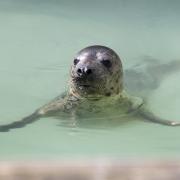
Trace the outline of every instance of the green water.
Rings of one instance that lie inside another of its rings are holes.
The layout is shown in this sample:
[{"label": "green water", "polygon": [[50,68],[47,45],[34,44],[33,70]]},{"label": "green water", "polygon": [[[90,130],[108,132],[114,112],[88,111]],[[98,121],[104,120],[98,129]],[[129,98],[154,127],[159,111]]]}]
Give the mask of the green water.
[{"label": "green water", "polygon": [[[166,0],[151,1],[145,0],[114,0],[110,1],[106,0],[77,1],[55,0],[0,0],[0,101],[0,122],[1,124],[18,120],[34,111],[36,109],[64,91],[68,86],[69,67],[76,52],[86,46],[94,44],[99,44],[108,46],[114,49],[120,56],[123,62],[124,68],[128,67],[136,61],[145,56],[152,56],[165,62],[180,58],[179,48],[180,36],[179,13],[180,3],[178,0],[174,0],[170,1]],[[34,123],[22,128],[13,130],[7,133],[0,133],[0,159],[4,160],[19,159],[52,159],[78,157],[108,157],[131,158],[148,158],[155,157],[162,158],[179,157],[180,145],[179,141],[180,133],[180,127],[170,127],[139,121],[134,122],[112,127],[110,122],[109,127],[101,128],[93,126],[88,128],[78,127],[74,128],[61,126],[58,123],[64,119],[44,118]],[[149,98],[149,106],[154,112],[162,117],[170,119],[180,120],[180,114],[179,110],[180,100],[180,87],[179,83],[180,73],[176,73],[168,77],[164,80],[159,88],[155,90]]]}]

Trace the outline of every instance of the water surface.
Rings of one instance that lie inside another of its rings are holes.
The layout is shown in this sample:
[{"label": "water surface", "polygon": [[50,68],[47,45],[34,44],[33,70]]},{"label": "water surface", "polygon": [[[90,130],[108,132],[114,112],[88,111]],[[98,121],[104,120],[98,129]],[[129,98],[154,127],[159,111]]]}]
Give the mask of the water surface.
[{"label": "water surface", "polygon": [[[45,0],[18,0],[14,1],[10,0],[0,0],[0,22],[1,26],[0,31],[0,80],[1,84],[0,93],[0,104],[1,108],[0,115],[0,124],[11,122],[22,118],[67,89],[68,85],[69,67],[76,52],[86,46],[96,44],[106,45],[114,49],[120,56],[123,62],[124,68],[127,68],[140,59],[149,56],[156,58],[164,62],[168,62],[179,58],[180,27],[179,22],[180,14],[179,10],[180,6],[180,2],[176,0],[171,1],[165,0],[154,1],[140,0],[132,1],[128,0],[98,1],[86,1],[78,0],[73,2],[60,0],[53,0],[49,1]],[[113,128],[111,122],[109,126],[103,127],[65,127],[59,124],[64,119],[45,118],[20,129],[15,129],[7,133],[0,133],[0,159],[31,159],[35,158],[50,159],[55,159],[67,157],[98,157],[141,158],[160,157],[164,158],[173,157],[179,157],[180,143],[179,145],[180,127],[170,127],[139,121],[124,123]],[[153,91],[152,95],[148,97],[149,101],[148,107],[162,117],[170,119],[180,120],[180,114],[179,110],[180,100],[180,87],[179,83],[180,73],[175,73],[164,79],[159,88]]]}]

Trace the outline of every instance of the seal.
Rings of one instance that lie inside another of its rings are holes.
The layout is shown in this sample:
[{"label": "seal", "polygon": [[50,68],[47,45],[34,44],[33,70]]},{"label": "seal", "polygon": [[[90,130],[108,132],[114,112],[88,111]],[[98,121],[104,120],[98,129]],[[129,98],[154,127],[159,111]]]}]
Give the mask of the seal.
[{"label": "seal", "polygon": [[86,115],[91,116],[96,114],[105,115],[110,111],[117,114],[117,115],[124,114],[128,115],[133,114],[133,116],[140,117],[147,120],[160,124],[172,126],[176,126],[180,125],[180,122],[176,122],[162,119],[158,117],[148,110],[146,107],[143,99],[137,97],[131,96],[127,94],[123,87],[123,69],[121,60],[115,51],[107,47],[98,45],[93,45],[95,46],[90,46],[83,49],[77,53],[73,61],[70,72],[70,84],[68,92],[64,94],[59,96],[50,102],[36,110],[34,113],[26,117],[19,121],[12,122],[12,123],[0,126],[0,131],[9,131],[10,129],[22,127],[37,120],[42,117],[50,116],[54,116],[56,114],[62,115],[62,113],[68,114],[72,117],[76,117]]}]

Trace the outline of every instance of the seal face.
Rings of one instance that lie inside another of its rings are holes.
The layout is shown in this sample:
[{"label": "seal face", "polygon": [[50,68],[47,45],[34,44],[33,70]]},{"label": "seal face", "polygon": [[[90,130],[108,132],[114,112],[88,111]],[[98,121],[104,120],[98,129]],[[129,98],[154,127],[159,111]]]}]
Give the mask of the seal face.
[{"label": "seal face", "polygon": [[123,87],[123,82],[122,78],[123,78],[122,64],[120,59],[118,55],[111,49],[107,47],[103,46],[95,45],[97,46],[90,46],[85,48],[78,52],[74,59],[73,64],[71,67],[70,90],[70,92],[76,96],[86,97],[99,96],[108,96],[118,94],[122,91]]}]

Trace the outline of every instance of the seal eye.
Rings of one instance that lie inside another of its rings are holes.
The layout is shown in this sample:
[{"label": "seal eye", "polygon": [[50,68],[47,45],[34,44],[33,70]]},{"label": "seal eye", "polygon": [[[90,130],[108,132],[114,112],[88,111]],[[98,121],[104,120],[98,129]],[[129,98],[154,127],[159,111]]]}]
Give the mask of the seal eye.
[{"label": "seal eye", "polygon": [[77,65],[79,61],[78,59],[74,59],[74,65]]},{"label": "seal eye", "polygon": [[113,65],[112,64],[110,60],[102,60],[101,62],[105,67],[109,68]]}]

